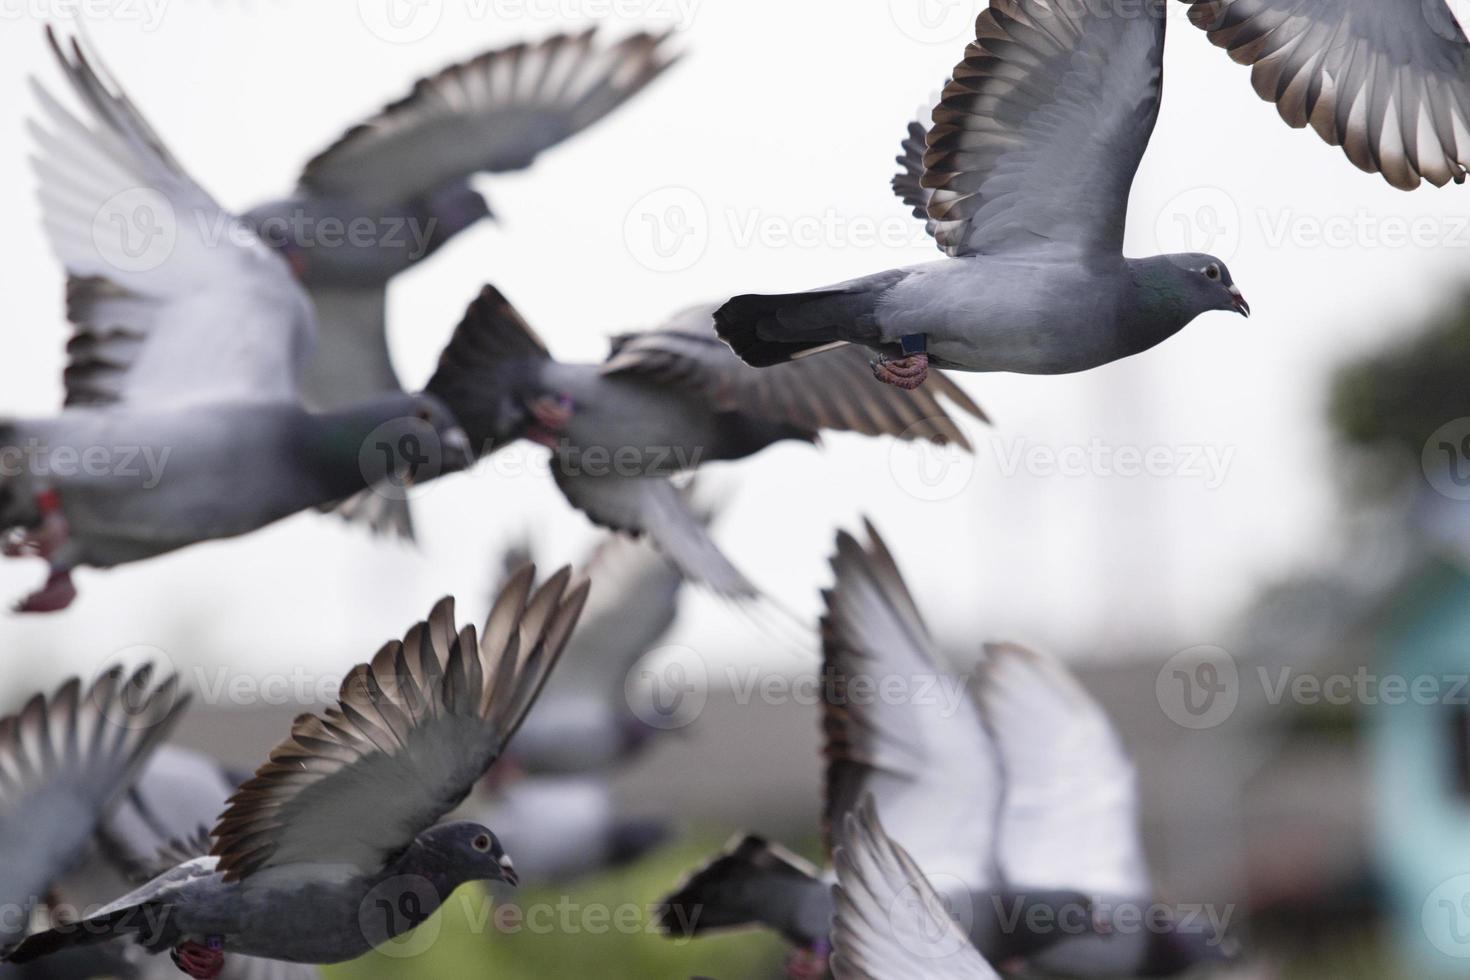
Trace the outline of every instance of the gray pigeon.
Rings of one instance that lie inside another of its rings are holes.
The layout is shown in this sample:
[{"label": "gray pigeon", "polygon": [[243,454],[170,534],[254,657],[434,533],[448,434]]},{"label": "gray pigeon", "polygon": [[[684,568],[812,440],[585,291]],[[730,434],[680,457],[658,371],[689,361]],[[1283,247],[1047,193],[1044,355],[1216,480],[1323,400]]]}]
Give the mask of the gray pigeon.
[{"label": "gray pigeon", "polygon": [[1342,146],[1350,160],[1363,171],[1381,173],[1394,187],[1412,191],[1425,179],[1437,186],[1465,181],[1470,163],[1470,42],[1445,0],[1183,0],[1191,5],[1190,19],[1235,60],[1252,67],[1252,83],[1262,99],[1276,104],[1282,118],[1294,128],[1312,127],[1329,145]]},{"label": "gray pigeon", "polygon": [[836,882],[833,888],[832,973],[835,980],[999,980],[999,975],[984,959],[952,917],[943,897],[908,853],[883,830],[871,795],[865,797],[855,812],[845,815],[839,844],[834,855]]},{"label": "gray pigeon", "polygon": [[603,774],[638,755],[656,732],[628,705],[627,676],[643,655],[654,649],[675,621],[684,580],[676,568],[647,542],[609,533],[602,539],[584,565],[587,576],[597,582],[582,618],[583,627],[570,642],[559,668],[519,732],[514,747],[506,760],[522,771],[535,775]]},{"label": "gray pigeon", "polygon": [[515,854],[517,873],[526,885],[558,885],[637,861],[672,838],[672,830],[666,819],[635,817],[620,814],[607,773],[591,772],[552,776],[534,776],[513,780],[488,798],[473,797],[463,810],[467,817],[494,828],[509,850]]},{"label": "gray pigeon", "polygon": [[1108,4],[994,0],[977,20],[977,36],[946,86],[926,136],[922,177],[906,194],[949,259],[872,275],[797,295],[737,295],[716,312],[717,333],[750,365],[767,367],[850,344],[878,352],[872,371],[880,381],[906,388],[921,386],[932,366],[968,371],[1061,374],[1087,370],[1153,348],[1208,310],[1250,311],[1223,261],[1193,252],[1130,260],[1121,254],[1129,190],[1156,121],[1162,84],[1164,0],[1140,0],[1122,17]]},{"label": "gray pigeon", "polygon": [[[998,757],[988,737],[978,697],[949,666],[931,638],[889,552],[870,526],[871,545],[865,549],[847,533],[839,534],[835,586],[825,593],[823,684],[826,775],[823,836],[829,858],[841,823],[865,792],[874,794],[925,867],[944,874],[949,897],[974,910],[970,936],[989,955],[1000,960],[1024,957],[1061,938],[1055,931],[1028,931],[1033,913],[1053,923],[1070,913],[1084,927],[1090,919],[1088,898],[1077,882],[1031,882],[1004,874],[994,832],[1007,805]],[[721,930],[761,925],[775,930],[801,948],[793,964],[794,972],[822,974],[832,911],[830,877],[787,851],[747,834],[691,876],[662,903],[657,922],[671,936],[697,936]],[[898,696],[861,695],[894,678],[908,685]]]},{"label": "gray pigeon", "polygon": [[151,665],[126,674],[118,667],[103,674],[86,690],[76,677],[64,684],[50,699],[38,694],[16,715],[0,719],[0,914],[0,949],[8,948],[23,938],[34,911],[42,906],[59,880],[84,859],[93,834],[106,813],[133,780],[149,756],[176,725],[189,699],[177,690],[177,677],[171,676],[155,684]]},{"label": "gray pigeon", "polygon": [[[870,525],[868,547],[841,533],[833,563],[837,582],[825,595],[823,692],[827,766],[824,832],[829,857],[843,819],[867,793],[876,799],[895,834],[956,907],[969,911],[968,937],[992,963],[1032,963],[1049,975],[1080,977],[1166,976],[1226,954],[1220,937],[1166,923],[1149,932],[1106,927],[1113,909],[1153,909],[1152,892],[1140,840],[1133,767],[1104,713],[1060,663],[1016,646],[987,645],[979,671],[958,674],[933,642],[890,554]],[[666,901],[659,922],[672,934],[695,935],[714,929],[764,924],[806,949],[799,956],[807,972],[822,968],[832,908],[828,875],[749,835],[694,874]]]},{"label": "gray pigeon", "polygon": [[536,334],[495,288],[486,286],[455,333],[427,390],[448,404],[478,447],[487,455],[520,438],[551,448],[553,478],[568,500],[601,527],[649,537],[684,576],[728,597],[752,597],[757,590],[721,553],[670,477],[694,471],[704,463],[745,458],[783,440],[814,442],[823,428],[971,446],[939,400],[941,396],[980,420],[986,418],[977,405],[949,379],[937,374],[930,390],[906,393],[865,384],[867,364],[855,351],[763,373],[742,366],[713,335],[708,307],[682,312],[662,329],[616,337],[609,358],[601,364],[570,364],[554,360]]},{"label": "gray pigeon", "polygon": [[[317,350],[306,366],[302,387],[308,404],[321,409],[339,408],[401,389],[386,344],[386,289],[392,277],[430,255],[461,232],[493,214],[470,180],[476,173],[510,173],[530,167],[540,154],[599,122],[658,78],[679,59],[667,51],[668,34],[635,33],[607,45],[590,29],[489,51],[418,81],[408,95],[352,129],[307,164],[291,197],[254,208],[242,217],[267,243],[285,256],[314,303],[319,326]],[[380,530],[412,538],[412,521],[406,499],[366,494],[341,509],[342,515]]]},{"label": "gray pigeon", "polygon": [[516,883],[516,874],[496,835],[481,825],[463,822],[434,825],[462,801],[514,734],[566,644],[586,598],[587,586],[564,568],[533,592],[534,568],[527,566],[506,586],[490,613],[480,639],[471,626],[456,633],[453,600],[443,600],[399,642],[387,643],[371,661],[348,672],[335,707],[296,719],[290,736],[233,796],[214,830],[213,854],[184,863],[76,923],[30,936],[10,956],[21,964],[65,948],[127,937],[151,951],[171,950],[178,965],[193,977],[215,976],[229,953],[293,962],[326,964],[346,961],[414,928],[438,908],[460,884],[483,879]]},{"label": "gray pigeon", "polygon": [[342,498],[413,469],[453,470],[469,463],[468,445],[449,412],[432,396],[395,393],[321,414],[308,413],[299,396],[298,375],[315,333],[311,305],[283,262],[191,179],[119,88],[105,84],[75,41],[67,53],[48,30],[52,49],[90,117],[89,126],[36,85],[48,124],[33,126],[46,230],[68,273],[68,316],[72,323],[64,412],[50,419],[0,419],[0,530],[11,529],[4,553],[45,557],[52,571],[46,586],[21,604],[21,611],[44,612],[66,608],[76,595],[69,574],[76,566],[108,567],[152,557],[201,541],[244,534],[302,510]]}]

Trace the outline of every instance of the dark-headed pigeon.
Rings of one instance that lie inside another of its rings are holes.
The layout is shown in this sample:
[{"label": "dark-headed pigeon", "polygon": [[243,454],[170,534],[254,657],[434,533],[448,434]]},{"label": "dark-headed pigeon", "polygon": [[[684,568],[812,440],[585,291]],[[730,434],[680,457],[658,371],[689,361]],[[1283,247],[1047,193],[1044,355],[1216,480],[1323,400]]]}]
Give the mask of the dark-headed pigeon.
[{"label": "dark-headed pigeon", "polygon": [[1056,374],[1084,371],[1146,350],[1169,338],[1205,311],[1250,311],[1222,260],[1194,252],[1129,260],[1121,254],[1129,191],[1156,121],[1162,84],[1165,0],[1142,0],[1121,10],[1108,3],[1049,3],[1042,0],[994,0],[977,20],[977,35],[943,92],[924,144],[919,181],[906,173],[896,182],[949,259],[880,273],[814,291],[784,295],[742,295],[729,300],[716,314],[718,334],[749,364],[764,368],[850,344],[868,348],[879,355],[872,369],[880,381],[906,388],[921,386],[931,365],[955,370]]},{"label": "dark-headed pigeon", "polygon": [[0,419],[0,530],[11,529],[3,553],[42,556],[51,566],[47,586],[21,604],[22,611],[45,612],[64,608],[76,597],[69,572],[80,565],[103,568],[149,558],[201,541],[244,534],[304,509],[346,498],[411,466],[452,470],[469,463],[468,445],[450,413],[433,396],[391,393],[348,407],[313,415],[301,402],[297,378],[315,333],[311,304],[282,261],[190,178],[121,90],[104,82],[76,42],[66,51],[48,34],[57,58],[87,113],[84,123],[37,85],[46,124],[33,126],[46,231],[68,274],[68,316],[72,323],[64,412],[48,419]]},{"label": "dark-headed pigeon", "polygon": [[564,568],[533,592],[534,568],[527,566],[501,592],[479,637],[471,626],[456,632],[453,601],[441,600],[426,619],[346,676],[335,708],[296,719],[290,736],[236,793],[214,829],[212,854],[179,865],[77,923],[30,936],[10,956],[24,963],[66,947],[128,937],[151,951],[171,950],[179,966],[194,977],[216,977],[227,953],[304,963],[335,963],[351,959],[421,923],[462,883],[479,880],[517,881],[512,865],[495,834],[481,825],[464,822],[434,825],[458,805],[501,753],[525,716],[576,625],[589,586]]},{"label": "dark-headed pigeon", "polygon": [[813,442],[824,428],[970,446],[939,400],[943,397],[981,420],[982,410],[953,382],[939,374],[928,391],[905,392],[862,384],[868,367],[851,351],[762,374],[739,363],[713,335],[707,307],[680,314],[663,329],[615,337],[609,358],[599,365],[557,362],[536,334],[497,289],[487,286],[455,333],[427,390],[448,404],[478,447],[487,454],[521,438],[550,447],[553,476],[568,501],[603,528],[648,536],[685,576],[727,596],[755,596],[755,588],[721,553],[670,477],[692,471],[704,463],[745,458],[784,439]]}]

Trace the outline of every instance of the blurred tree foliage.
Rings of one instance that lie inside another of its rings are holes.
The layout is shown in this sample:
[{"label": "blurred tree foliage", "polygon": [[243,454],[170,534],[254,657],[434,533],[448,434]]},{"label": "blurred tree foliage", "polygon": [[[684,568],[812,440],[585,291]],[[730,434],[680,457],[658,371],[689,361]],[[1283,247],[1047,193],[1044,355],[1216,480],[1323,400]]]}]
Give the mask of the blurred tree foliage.
[{"label": "blurred tree foliage", "polygon": [[1342,367],[1335,375],[1331,389],[1330,420],[1337,434],[1350,445],[1385,451],[1417,461],[1429,436],[1448,421],[1470,416],[1470,287],[1460,297],[1413,335]]}]

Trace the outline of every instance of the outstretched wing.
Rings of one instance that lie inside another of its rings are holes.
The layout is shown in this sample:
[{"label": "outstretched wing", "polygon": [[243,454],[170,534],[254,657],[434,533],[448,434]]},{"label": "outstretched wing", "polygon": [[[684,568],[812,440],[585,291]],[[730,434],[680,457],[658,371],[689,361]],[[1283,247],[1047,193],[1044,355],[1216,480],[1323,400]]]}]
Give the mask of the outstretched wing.
[{"label": "outstretched wing", "polygon": [[933,191],[927,207],[940,248],[951,255],[1056,249],[1088,255],[1121,253],[1129,190],[1157,118],[1162,82],[1164,0],[1145,0],[1125,6],[1033,0],[993,0],[977,21],[976,37],[945,88],[928,132],[922,186]]},{"label": "outstretched wing", "polygon": [[610,45],[599,45],[593,29],[579,34],[558,34],[536,44],[519,44],[486,53],[419,81],[409,95],[353,129],[308,163],[299,182],[312,194],[349,201],[364,212],[387,208],[415,199],[453,180],[463,180],[478,172],[503,172],[527,168],[540,153],[582,131],[624,103],[676,61],[663,46],[668,36],[639,32]]},{"label": "outstretched wing", "polygon": [[996,883],[993,850],[1003,788],[998,758],[969,689],[968,679],[954,672],[932,639],[892,557],[874,528],[867,524],[868,547],[840,532],[832,564],[837,580],[824,595],[826,611],[822,621],[825,755],[827,759],[825,826],[829,853],[844,818],[867,792],[877,798],[889,820],[930,871],[959,878],[975,891]]},{"label": "outstretched wing", "polygon": [[1262,99],[1275,103],[1282,118],[1295,129],[1310,125],[1329,144],[1343,147],[1350,160],[1363,171],[1381,173],[1393,186],[1411,191],[1425,179],[1438,186],[1465,180],[1470,162],[1470,42],[1443,0],[1184,0],[1191,4],[1190,19],[1237,62],[1252,66],[1252,83]]},{"label": "outstretched wing", "polygon": [[270,761],[236,792],[215,829],[214,851],[226,880],[238,880],[267,868],[300,863],[344,864],[373,874],[417,836],[460,803],[502,751],[527,713],[568,640],[586,598],[587,582],[575,582],[565,567],[532,594],[534,567],[526,566],[502,589],[479,640],[471,626],[455,634],[453,600],[445,599],[400,642],[387,643],[369,664],[358,665],[343,681],[337,707],[296,719],[290,738],[271,752]]},{"label": "outstretched wing", "polygon": [[837,980],[896,980],[900,978],[924,978],[928,980],[998,980],[998,976],[948,913],[942,898],[925,877],[925,872],[896,841],[889,837],[880,823],[872,797],[866,797],[856,811],[845,818],[841,844],[835,856],[837,882],[833,889],[834,905],[832,971]]},{"label": "outstretched wing", "polygon": [[26,903],[57,880],[83,852],[101,819],[180,718],[189,699],[177,690],[177,677],[170,676],[155,686],[152,667],[146,666],[127,676],[117,667],[103,674],[86,691],[75,677],[48,699],[39,694],[30,699],[19,714],[0,720],[0,903],[13,910],[26,908]]},{"label": "outstretched wing", "polygon": [[925,440],[971,448],[966,437],[946,411],[941,397],[981,421],[989,421],[978,405],[943,372],[931,372],[929,383],[914,391],[872,384],[869,356],[863,348],[849,347],[763,369],[753,368],[741,361],[713,331],[713,305],[684,311],[662,329],[619,337],[602,369],[605,375],[634,374],[697,392],[720,411],[739,411],[814,432],[824,429]]},{"label": "outstretched wing", "polygon": [[988,646],[978,690],[983,713],[1000,753],[1006,784],[997,851],[1002,873],[1016,887],[1077,889],[1093,895],[1142,896],[1153,894],[1140,838],[1138,803],[1133,765],[1104,711],[1059,661],[1017,646]]},{"label": "outstretched wing", "polygon": [[120,88],[107,85],[77,42],[65,48],[47,31],[55,56],[85,109],[84,123],[38,84],[34,85],[45,122],[31,125],[45,230],[68,275],[68,317],[74,326],[65,377],[67,405],[133,402],[153,406],[204,401],[295,400],[301,368],[315,339],[309,302],[283,262],[233,215],[223,210],[185,171]]}]

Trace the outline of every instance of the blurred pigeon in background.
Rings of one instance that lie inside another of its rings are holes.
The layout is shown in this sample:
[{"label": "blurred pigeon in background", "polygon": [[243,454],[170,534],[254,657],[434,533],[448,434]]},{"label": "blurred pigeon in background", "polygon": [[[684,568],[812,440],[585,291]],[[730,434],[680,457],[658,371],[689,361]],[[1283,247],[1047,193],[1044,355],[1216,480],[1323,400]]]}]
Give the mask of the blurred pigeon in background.
[{"label": "blurred pigeon in background", "polygon": [[872,795],[865,795],[856,810],[845,815],[833,859],[837,884],[833,886],[832,975],[838,980],[999,980],[999,976],[981,955],[952,917],[943,897],[908,853],[883,830]]},{"label": "blurred pigeon in background", "polygon": [[[285,256],[315,305],[319,328],[317,349],[304,368],[303,391],[308,404],[318,409],[337,409],[402,389],[386,344],[386,290],[390,280],[493,212],[470,180],[477,174],[507,173],[530,167],[539,155],[597,123],[659,77],[679,59],[666,49],[668,36],[639,32],[606,44],[590,29],[489,51],[418,81],[407,96],[352,129],[306,165],[293,196],[254,208],[242,217],[266,243]],[[343,515],[384,531],[412,537],[412,523],[406,499],[366,494],[343,507]]]},{"label": "blurred pigeon in background", "polygon": [[862,358],[843,354],[762,374],[737,362],[712,334],[707,307],[683,312],[662,329],[616,337],[609,358],[600,365],[556,362],[537,335],[497,289],[487,285],[456,332],[427,388],[450,406],[476,446],[487,454],[523,438],[551,448],[553,477],[568,500],[601,527],[648,537],[682,574],[724,596],[753,597],[758,591],[721,553],[670,477],[693,471],[706,462],[742,459],[782,440],[814,442],[823,428],[971,446],[939,400],[941,396],[982,421],[985,414],[963,391],[942,375],[928,391],[906,392],[858,383],[868,370]]},{"label": "blurred pigeon in background", "polygon": [[12,529],[4,554],[43,556],[52,570],[46,586],[20,604],[23,612],[49,612],[67,607],[76,595],[69,572],[80,565],[104,568],[159,555],[197,542],[247,533],[296,512],[336,500],[425,463],[442,472],[468,463],[468,447],[452,416],[431,396],[393,393],[332,413],[310,414],[300,401],[296,379],[315,332],[310,303],[283,263],[189,177],[120,89],[105,84],[75,41],[67,53],[48,31],[54,53],[93,122],[84,124],[37,84],[47,124],[33,126],[47,234],[68,272],[68,315],[72,323],[64,412],[47,420],[0,420],[0,450],[9,464],[0,478],[0,529]]},{"label": "blurred pigeon in background", "polygon": [[493,826],[509,852],[514,854],[520,882],[530,886],[567,883],[605,870],[633,863],[672,838],[669,821],[655,817],[632,817],[620,814],[607,773],[594,772],[552,776],[531,776],[513,780],[487,800],[474,796],[462,811],[465,816],[487,826]]},{"label": "blurred pigeon in background", "polygon": [[1220,259],[1195,253],[1128,259],[1121,254],[1129,191],[1156,121],[1162,84],[1164,0],[1143,0],[1121,15],[1106,4],[1050,4],[1037,0],[994,0],[977,20],[977,36],[945,88],[926,138],[919,187],[907,195],[949,260],[883,272],[822,289],[787,295],[741,295],[716,312],[718,334],[750,365],[767,367],[852,344],[878,352],[872,373],[886,383],[910,389],[922,386],[931,366],[961,370],[1061,374],[1087,370],[1153,348],[1208,310],[1250,310]]},{"label": "blurred pigeon in background", "polygon": [[1342,147],[1350,160],[1365,172],[1380,173],[1394,187],[1412,191],[1425,179],[1437,186],[1465,181],[1470,161],[1470,42],[1445,0],[1183,0],[1190,5],[1189,18],[1236,61],[1252,67],[1252,84],[1262,99],[1275,103],[1283,120],[1295,128],[1310,126],[1329,144]]},{"label": "blurred pigeon in background", "polygon": [[[181,717],[189,698],[178,691],[174,675],[154,683],[154,668],[147,664],[127,675],[120,667],[108,670],[86,689],[73,677],[49,699],[37,693],[18,714],[0,720],[0,912],[0,950],[21,941],[34,912],[45,905],[58,882],[86,856],[87,848],[100,821]],[[91,959],[92,965],[109,965],[109,956]]]},{"label": "blurred pigeon in background", "polygon": [[[658,645],[675,621],[684,579],[677,569],[646,541],[615,534],[605,534],[583,566],[594,585],[581,621],[583,626],[572,639],[559,667],[523,725],[505,762],[524,772],[537,775],[604,773],[633,759],[657,731],[629,704],[627,680],[640,659]],[[701,500],[690,503],[703,524],[708,524],[708,509]]]},{"label": "blurred pigeon in background", "polygon": [[[22,964],[69,947],[128,937],[154,953],[170,948],[179,967],[194,977],[217,977],[227,953],[304,963],[341,963],[413,928],[434,912],[460,884],[478,880],[517,881],[515,872],[496,835],[482,826],[465,822],[434,825],[460,803],[504,749],[564,649],[585,601],[588,585],[564,568],[533,592],[535,568],[528,566],[515,576],[498,598],[478,639],[472,626],[456,632],[452,599],[441,600],[428,617],[347,675],[336,707],[297,718],[290,736],[234,795],[215,828],[213,854],[183,863],[75,924],[32,935],[9,955]],[[359,910],[382,906],[387,916],[368,929]]]},{"label": "blurred pigeon in background", "polygon": [[[999,764],[976,699],[933,642],[887,548],[869,524],[867,549],[845,532],[838,535],[834,586],[825,592],[823,684],[826,773],[823,837],[829,858],[842,820],[865,792],[874,794],[924,866],[942,874],[946,894],[974,911],[970,936],[994,960],[1020,958],[1062,938],[1055,929],[1031,932],[1032,914],[1045,914],[1048,922],[1064,921],[1068,913],[1081,929],[1089,923],[1088,897],[1078,884],[1058,882],[1033,883],[1004,874],[995,834],[1008,801]],[[696,872],[662,903],[657,922],[670,935],[696,936],[720,929],[765,925],[804,949],[792,964],[793,975],[823,975],[832,909],[829,877],[783,849],[748,834],[733,841],[724,853]],[[892,681],[903,683],[902,696],[862,696]]]}]

